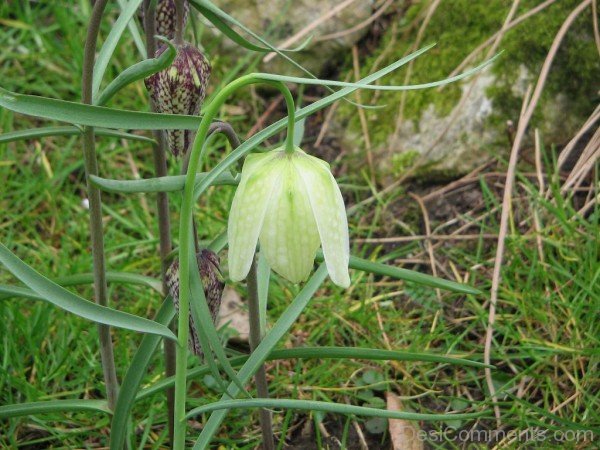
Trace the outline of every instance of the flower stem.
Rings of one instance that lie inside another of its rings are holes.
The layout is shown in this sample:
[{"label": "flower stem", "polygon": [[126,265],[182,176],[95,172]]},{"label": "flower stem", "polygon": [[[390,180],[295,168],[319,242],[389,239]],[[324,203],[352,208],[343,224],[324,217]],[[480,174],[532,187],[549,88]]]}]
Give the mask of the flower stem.
[{"label": "flower stem", "polygon": [[288,106],[288,134],[287,139],[291,144],[293,151],[293,134],[295,118],[295,108],[292,96],[288,88],[282,82],[262,80],[258,75],[250,74],[233,81],[224,87],[206,107],[191,150],[184,189],[179,230],[180,296],[180,305],[178,321],[178,343],[176,359],[175,392],[175,433],[173,446],[174,450],[183,450],[185,445],[186,423],[185,415],[187,360],[188,324],[190,289],[190,262],[196,258],[191,258],[192,230],[192,214],[194,202],[194,188],[195,176],[198,169],[202,146],[208,134],[211,123],[227,98],[237,90],[251,84],[267,84],[275,87],[282,92]]},{"label": "flower stem", "polygon": [[[105,262],[100,190],[90,182],[90,175],[98,175],[98,164],[95,147],[95,136],[93,127],[86,126],[83,130],[83,152],[90,212],[90,232],[92,248],[95,298],[96,303],[107,307],[108,301]],[[84,50],[84,56],[82,76],[82,104],[92,104],[92,89],[96,44],[102,16],[108,0],[97,0],[94,5],[88,27]],[[113,349],[109,326],[98,324],[101,358],[109,408],[113,409],[118,396],[118,384],[115,367]]]},{"label": "flower stem", "polygon": [[[259,303],[258,287],[257,266],[256,258],[254,258],[248,276],[248,300],[249,316],[250,334],[249,339],[251,352],[254,352],[260,343],[263,337],[264,330],[261,330],[260,310]],[[263,443],[263,450],[275,450],[273,435],[272,416],[269,410],[261,408],[259,412]],[[268,384],[266,374],[265,364],[263,362],[255,374],[255,380],[258,396],[260,398],[268,398]]]},{"label": "flower stem", "polygon": [[184,0],[175,0],[176,14],[175,41],[175,45],[180,45],[183,43],[184,21],[185,9]]},{"label": "flower stem", "polygon": [[[157,205],[159,236],[159,244],[161,264],[161,277],[164,294],[168,292],[166,273],[169,265],[168,258],[172,248],[170,232],[169,205],[168,195],[164,192],[159,192],[156,197]],[[146,50],[149,58],[153,57],[156,52],[155,27],[155,1],[145,0],[144,5],[144,26],[146,42]],[[166,145],[165,137],[163,130],[154,130],[153,134],[157,143],[153,148],[153,157],[156,177],[167,176]],[[175,375],[175,367],[176,345],[174,341],[166,339],[164,341],[165,376],[169,377]],[[171,443],[174,436],[174,389],[172,388],[166,391],[169,432]],[[156,112],[156,106],[150,98],[150,105],[151,111]],[[170,328],[174,328],[172,321]]]}]

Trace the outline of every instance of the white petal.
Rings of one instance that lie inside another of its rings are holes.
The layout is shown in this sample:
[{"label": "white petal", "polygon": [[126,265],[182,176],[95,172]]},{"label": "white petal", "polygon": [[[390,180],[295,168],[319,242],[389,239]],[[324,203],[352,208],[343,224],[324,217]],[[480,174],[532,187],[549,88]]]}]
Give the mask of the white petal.
[{"label": "white petal", "polygon": [[299,154],[294,161],[305,184],[314,216],[316,221],[326,264],[330,277],[336,285],[346,288],[351,284],[348,271],[349,255],[349,242],[347,218],[343,199],[337,183],[325,162],[312,156]]},{"label": "white petal", "polygon": [[320,244],[318,231],[305,186],[290,158],[287,154],[278,164],[278,169],[282,174],[281,180],[273,193],[264,221],[260,236],[261,251],[264,251],[267,261],[272,269],[293,283],[297,283],[305,280],[311,272],[316,252]]},{"label": "white petal", "polygon": [[250,268],[261,228],[272,193],[280,178],[280,174],[273,171],[274,161],[277,157],[279,152],[270,152],[266,154],[249,155],[246,159],[243,167],[241,180],[234,197],[229,215],[228,228],[229,252],[228,262],[230,278],[234,281],[240,281],[246,277]]}]

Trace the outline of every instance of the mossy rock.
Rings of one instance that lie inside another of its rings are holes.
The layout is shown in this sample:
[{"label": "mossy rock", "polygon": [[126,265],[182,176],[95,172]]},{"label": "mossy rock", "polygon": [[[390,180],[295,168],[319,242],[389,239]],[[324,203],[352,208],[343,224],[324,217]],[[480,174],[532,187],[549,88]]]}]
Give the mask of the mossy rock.
[{"label": "mossy rock", "polygon": [[[452,84],[445,87],[399,93],[362,91],[363,104],[378,98],[376,103],[388,105],[384,109],[366,111],[369,135],[378,167],[384,175],[398,175],[391,172],[390,156],[404,152],[424,154],[420,175],[443,174],[450,177],[473,169],[493,152],[507,152],[509,148],[506,132],[506,121],[517,122],[526,88],[530,84],[534,85],[556,33],[578,1],[564,0],[555,3],[508,31],[497,48],[504,51],[491,68],[485,69],[476,79],[469,97],[462,105],[451,126],[449,122],[474,78]],[[530,131],[539,127],[546,144],[562,144],[572,135],[591,113],[598,102],[599,59],[592,32],[592,13],[589,7],[578,17],[566,35],[555,58],[540,101],[530,125]],[[435,47],[414,61],[409,84],[426,83],[447,77],[465,57],[502,27],[512,2],[501,0],[453,0],[440,3],[424,33],[422,44],[437,43]],[[421,2],[407,9],[395,26],[390,26],[380,43],[379,48],[362,61],[362,76],[368,75],[377,61],[377,70],[403,57],[412,47],[429,3]],[[340,108],[337,117],[349,148],[364,149],[363,135],[356,107],[344,102]],[[382,84],[405,85],[406,67],[381,80]],[[513,20],[538,5],[539,1],[523,0]],[[402,108],[402,122],[398,120]],[[387,55],[379,61],[382,52]],[[346,68],[352,68],[349,59]],[[438,137],[447,128],[445,135]]]}]

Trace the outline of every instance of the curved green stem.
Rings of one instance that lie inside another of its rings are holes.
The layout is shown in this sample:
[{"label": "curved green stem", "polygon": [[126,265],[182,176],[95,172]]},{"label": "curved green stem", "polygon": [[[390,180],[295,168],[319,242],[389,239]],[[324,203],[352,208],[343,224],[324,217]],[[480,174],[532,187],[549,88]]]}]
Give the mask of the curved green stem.
[{"label": "curved green stem", "polygon": [[291,93],[287,87],[281,82],[262,79],[254,74],[250,74],[233,81],[224,87],[206,108],[191,150],[183,197],[179,232],[180,246],[179,250],[180,276],[180,307],[178,321],[178,344],[176,360],[175,397],[175,432],[173,448],[177,450],[183,450],[185,445],[186,421],[185,403],[186,399],[187,347],[188,335],[188,324],[190,289],[190,245],[192,241],[192,214],[194,202],[194,184],[203,144],[208,134],[211,123],[216,116],[220,108],[229,96],[239,89],[252,84],[267,84],[276,88],[281,91],[287,104],[288,116],[288,134],[286,138],[286,151],[293,151],[293,135],[295,119],[295,107]]}]

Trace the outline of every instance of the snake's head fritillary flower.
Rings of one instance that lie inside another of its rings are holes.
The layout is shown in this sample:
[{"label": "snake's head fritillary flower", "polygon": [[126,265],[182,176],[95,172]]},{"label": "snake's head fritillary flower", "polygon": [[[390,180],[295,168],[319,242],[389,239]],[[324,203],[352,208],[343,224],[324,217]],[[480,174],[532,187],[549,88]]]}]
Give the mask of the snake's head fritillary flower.
[{"label": "snake's head fritillary flower", "polygon": [[[158,112],[172,114],[197,115],[204,99],[211,71],[211,66],[204,54],[190,43],[185,43],[177,47],[177,54],[171,66],[146,78],[145,83]],[[186,153],[193,140],[191,130],[167,130],[167,140],[169,149],[176,157]],[[167,48],[163,45],[157,52],[157,57]]]},{"label": "snake's head fritillary flower", "polygon": [[[217,254],[207,249],[202,249],[196,256],[198,267],[204,290],[205,297],[207,301],[213,323],[217,324],[218,315],[221,303],[223,290],[225,285],[220,270],[220,261]],[[168,289],[173,301],[176,310],[179,312],[179,260],[174,260],[166,274],[166,280]],[[193,353],[200,357],[204,356],[202,350],[198,336],[198,328],[194,321],[190,309],[189,324],[189,346]]]},{"label": "snake's head fritillary flower", "polygon": [[334,283],[342,287],[351,285],[348,271],[349,255],[349,243],[347,219],[342,195],[327,163],[307,154],[297,147],[290,154],[282,148],[266,153],[249,155],[245,160],[239,185],[235,194],[230,212],[228,229],[229,247],[229,273],[232,281],[243,280],[248,274],[258,241],[268,263],[273,270],[294,284],[306,280],[312,269],[316,252],[321,245],[330,277]]}]

